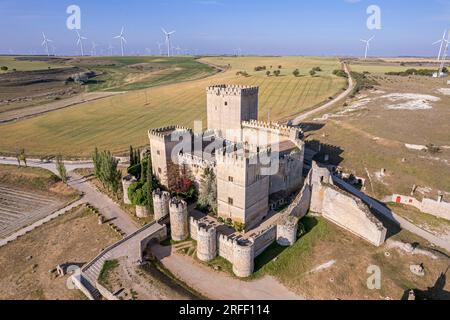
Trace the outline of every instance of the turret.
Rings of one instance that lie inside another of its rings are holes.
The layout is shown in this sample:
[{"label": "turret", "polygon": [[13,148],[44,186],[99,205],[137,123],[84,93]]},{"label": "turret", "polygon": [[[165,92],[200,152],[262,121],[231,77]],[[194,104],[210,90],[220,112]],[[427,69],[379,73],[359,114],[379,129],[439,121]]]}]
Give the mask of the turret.
[{"label": "turret", "polygon": [[188,218],[188,211],[187,204],[185,201],[177,199],[178,198],[174,198],[170,201],[169,208],[170,216],[171,234],[172,240],[177,241],[185,241],[189,237]]}]

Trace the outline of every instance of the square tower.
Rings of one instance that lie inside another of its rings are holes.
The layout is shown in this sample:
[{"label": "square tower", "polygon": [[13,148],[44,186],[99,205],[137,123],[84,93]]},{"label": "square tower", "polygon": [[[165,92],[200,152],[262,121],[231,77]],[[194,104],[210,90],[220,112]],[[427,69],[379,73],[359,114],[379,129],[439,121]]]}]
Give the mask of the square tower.
[{"label": "square tower", "polygon": [[[243,121],[258,120],[258,87],[230,85],[219,85],[207,87],[207,117],[209,130],[215,130],[220,137],[233,140],[241,129],[241,124]],[[227,134],[227,130],[233,130],[233,133]],[[229,137],[233,134],[233,138]]]},{"label": "square tower", "polygon": [[216,153],[217,169],[217,189],[218,215],[226,220],[230,219],[234,222],[245,224],[246,231],[260,224],[263,219],[269,213],[269,189],[270,177],[261,174],[261,165],[258,159],[258,154],[251,154],[246,151],[242,155],[239,151],[235,152],[224,152],[220,150]]},{"label": "square tower", "polygon": [[188,129],[176,126],[167,127],[149,130],[148,136],[149,135],[151,155],[153,174],[160,183],[163,186],[170,190],[176,187],[180,177],[180,170],[178,160],[178,154],[180,150],[175,148],[180,145],[180,141],[183,137],[189,141],[192,139],[192,132]]}]

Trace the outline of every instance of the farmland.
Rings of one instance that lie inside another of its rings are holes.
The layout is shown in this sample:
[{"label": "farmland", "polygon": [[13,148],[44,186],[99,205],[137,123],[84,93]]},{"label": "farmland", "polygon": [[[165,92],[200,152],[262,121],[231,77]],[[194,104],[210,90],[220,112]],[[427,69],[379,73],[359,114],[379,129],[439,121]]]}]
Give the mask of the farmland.
[{"label": "farmland", "polygon": [[[450,112],[448,106],[450,101],[449,90],[443,80],[420,76],[387,76],[383,73],[373,73],[368,76],[378,83],[373,90],[365,90],[355,97],[320,116],[316,114],[314,123],[323,125],[320,130],[309,132],[309,139],[336,146],[341,154],[332,161],[348,172],[366,179],[365,192],[379,199],[394,193],[409,194],[414,184],[421,190],[414,195],[420,199],[426,197],[436,199],[438,192],[444,192],[444,198],[449,200],[450,178],[448,172],[450,164]],[[440,146],[434,153],[411,148],[411,145],[426,149],[427,145]],[[380,175],[381,168],[387,171]]]},{"label": "farmland", "polygon": [[[56,111],[39,117],[0,126],[0,153],[15,153],[18,146],[25,148],[29,155],[46,155],[60,153],[68,157],[89,156],[95,146],[111,150],[116,153],[125,152],[130,144],[143,146],[147,144],[146,132],[149,128],[175,124],[193,127],[193,120],[202,120],[205,127],[206,111],[206,101],[205,88],[211,85],[224,83],[229,84],[255,85],[260,87],[260,120],[267,120],[269,113],[271,120],[285,120],[320,103],[339,92],[346,86],[346,80],[333,75],[332,71],[341,67],[338,59],[294,57],[250,57],[228,58],[202,58],[203,62],[224,66],[228,69],[224,72],[207,78],[154,87],[143,90],[139,90],[86,103],[67,109]],[[256,66],[266,66],[267,70],[280,70],[280,76],[267,76],[265,71],[254,72]],[[312,76],[308,73],[313,67],[319,67],[323,70]],[[298,68],[301,74],[297,77],[293,76],[292,71]],[[237,71],[245,71],[248,75],[237,75]]]},{"label": "farmland", "polygon": [[[6,66],[9,71],[15,70],[18,71],[31,71],[42,70],[52,68],[59,68],[68,67],[67,65],[61,64],[57,64],[46,61],[46,59],[39,59],[19,58],[11,56],[0,56],[0,66]],[[7,72],[0,69],[0,74]]]}]

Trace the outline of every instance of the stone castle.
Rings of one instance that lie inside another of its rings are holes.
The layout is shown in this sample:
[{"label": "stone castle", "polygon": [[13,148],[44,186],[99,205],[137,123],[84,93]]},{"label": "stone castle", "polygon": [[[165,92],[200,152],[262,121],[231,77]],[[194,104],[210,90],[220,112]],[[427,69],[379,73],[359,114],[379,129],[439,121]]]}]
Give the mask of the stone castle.
[{"label": "stone castle", "polygon": [[[302,186],[303,178],[304,143],[302,140],[303,134],[301,130],[296,128],[258,122],[258,87],[229,86],[222,85],[207,88],[208,130],[195,135],[190,129],[175,126],[149,130],[151,156],[154,174],[163,186],[170,190],[174,187],[181,176],[188,176],[198,185],[204,169],[208,167],[213,169],[217,178],[218,213],[220,217],[241,223],[248,229],[254,228],[265,218],[272,207],[281,199],[285,200]],[[273,168],[274,175],[263,175],[264,168],[268,170],[267,163],[262,162],[263,157],[277,167]],[[188,147],[184,142],[184,150],[179,150],[180,138],[188,142]]]},{"label": "stone castle", "polygon": [[[254,272],[254,259],[275,241],[282,246],[293,246],[297,239],[298,223],[310,210],[371,243],[378,246],[385,242],[386,229],[365,203],[337,186],[330,171],[313,162],[311,170],[307,171],[304,164],[305,146],[302,129],[294,127],[257,121],[258,113],[258,87],[252,87],[219,85],[207,88],[207,100],[208,122],[206,131],[194,133],[191,129],[175,126],[149,130],[150,149],[154,175],[167,190],[173,190],[182,176],[189,176],[198,186],[201,182],[201,175],[207,167],[213,170],[217,180],[217,213],[223,220],[204,215],[189,209],[186,202],[171,197],[169,192],[159,190],[153,191],[154,216],[156,221],[170,221],[171,236],[174,241],[184,241],[190,238],[197,241],[197,258],[202,261],[210,261],[219,255],[232,263],[234,273],[240,277],[248,277]],[[244,232],[238,233],[219,221],[226,220],[245,225]],[[125,194],[131,181],[127,177],[123,183]],[[277,213],[277,208],[287,204],[288,208]]]}]

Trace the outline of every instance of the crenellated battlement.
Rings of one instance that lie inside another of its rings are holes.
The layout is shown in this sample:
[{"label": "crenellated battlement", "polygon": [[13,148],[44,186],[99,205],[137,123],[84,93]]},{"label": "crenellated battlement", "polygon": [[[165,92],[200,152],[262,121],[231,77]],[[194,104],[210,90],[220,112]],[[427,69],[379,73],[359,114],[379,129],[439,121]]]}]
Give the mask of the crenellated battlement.
[{"label": "crenellated battlement", "polygon": [[170,126],[158,128],[150,129],[148,132],[149,137],[152,138],[156,138],[164,140],[168,137],[172,137],[170,136],[175,132],[179,132],[181,136],[182,135],[187,133],[192,134],[192,130],[189,128],[181,126],[176,125],[174,126]]},{"label": "crenellated battlement", "polygon": [[294,127],[286,125],[275,123],[271,123],[260,121],[255,120],[246,121],[242,122],[242,126],[245,130],[245,128],[260,130],[270,131],[294,140],[297,139],[302,139],[304,135],[304,131],[299,128]]},{"label": "crenellated battlement", "polygon": [[153,199],[157,199],[163,201],[169,201],[170,199],[170,193],[165,191],[159,190],[161,189],[157,189],[152,192]]},{"label": "crenellated battlement", "polygon": [[207,88],[207,94],[211,94],[227,96],[245,96],[258,95],[259,91],[259,87],[253,86],[233,85],[229,85],[224,84],[220,85],[217,85],[211,86]]},{"label": "crenellated battlement", "polygon": [[184,201],[177,198],[172,198],[170,201],[169,205],[172,213],[172,209],[174,212],[178,211],[182,211],[187,210],[187,203]]}]

